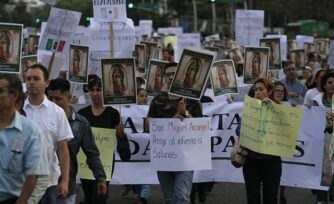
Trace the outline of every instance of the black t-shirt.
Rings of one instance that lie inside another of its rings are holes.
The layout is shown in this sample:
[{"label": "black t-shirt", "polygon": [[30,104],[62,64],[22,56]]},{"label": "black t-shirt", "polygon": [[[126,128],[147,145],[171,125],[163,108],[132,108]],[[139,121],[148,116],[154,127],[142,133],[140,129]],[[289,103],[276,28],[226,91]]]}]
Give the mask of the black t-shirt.
[{"label": "black t-shirt", "polygon": [[78,111],[78,113],[85,117],[89,122],[92,128],[93,127],[104,128],[115,129],[116,125],[118,125],[120,122],[120,116],[119,112],[115,109],[111,107],[106,107],[104,111],[99,116],[95,116],[92,111],[92,107],[90,106],[86,106],[88,107],[83,108]]}]

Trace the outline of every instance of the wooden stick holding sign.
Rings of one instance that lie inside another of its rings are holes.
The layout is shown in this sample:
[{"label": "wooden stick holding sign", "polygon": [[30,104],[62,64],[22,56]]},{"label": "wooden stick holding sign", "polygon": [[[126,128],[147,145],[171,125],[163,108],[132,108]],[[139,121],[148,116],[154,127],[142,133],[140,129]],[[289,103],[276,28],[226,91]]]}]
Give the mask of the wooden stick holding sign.
[{"label": "wooden stick holding sign", "polygon": [[47,68],[48,70],[48,72],[50,75],[52,68],[55,56],[55,52],[52,52],[51,58]]}]

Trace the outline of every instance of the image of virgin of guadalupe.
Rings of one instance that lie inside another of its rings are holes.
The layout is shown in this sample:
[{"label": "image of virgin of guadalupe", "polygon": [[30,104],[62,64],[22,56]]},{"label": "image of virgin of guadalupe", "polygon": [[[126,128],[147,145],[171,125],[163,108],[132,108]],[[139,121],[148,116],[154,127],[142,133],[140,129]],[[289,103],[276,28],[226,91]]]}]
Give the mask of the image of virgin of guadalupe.
[{"label": "image of virgin of guadalupe", "polygon": [[76,49],[74,49],[73,53],[72,68],[73,75],[78,75],[80,72],[81,71],[80,66],[80,51]]},{"label": "image of virgin of guadalupe", "polygon": [[161,66],[157,66],[154,76],[154,90],[157,90],[158,91],[162,89],[164,84],[163,83],[163,79],[164,75],[163,68]]},{"label": "image of virgin of guadalupe", "polygon": [[10,57],[11,57],[10,48],[11,44],[11,40],[8,32],[6,31],[0,31],[0,61],[3,62],[8,62]]},{"label": "image of virgin of guadalupe", "polygon": [[187,69],[183,83],[183,86],[187,88],[192,88],[194,84],[197,80],[196,80],[198,76],[200,65],[200,59],[198,58],[192,58],[188,63],[186,66],[186,70]]},{"label": "image of virgin of guadalupe", "polygon": [[112,83],[113,89],[112,89],[115,96],[123,96],[125,94],[126,88],[125,81],[126,77],[121,67],[121,65],[115,65],[115,67],[112,73]]},{"label": "image of virgin of guadalupe", "polygon": [[220,84],[221,89],[222,88],[225,88],[229,86],[229,82],[227,70],[226,69],[228,65],[221,65],[223,66],[218,66],[217,73]]},{"label": "image of virgin of guadalupe", "polygon": [[252,57],[251,58],[251,72],[252,77],[257,78],[260,76],[261,72],[261,57],[260,53],[256,52],[254,52]]}]

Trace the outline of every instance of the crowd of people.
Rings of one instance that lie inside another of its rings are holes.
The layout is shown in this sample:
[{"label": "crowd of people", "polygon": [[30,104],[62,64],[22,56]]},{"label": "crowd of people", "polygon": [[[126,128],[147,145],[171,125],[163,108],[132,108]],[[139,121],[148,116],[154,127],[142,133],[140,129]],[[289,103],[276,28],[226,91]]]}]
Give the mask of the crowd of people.
[{"label": "crowd of people", "polygon": [[[87,158],[87,163],[96,180],[80,179],[81,186],[84,194],[84,203],[88,204],[97,203],[107,203],[109,182],[100,158],[100,152],[95,142],[92,128],[115,129],[117,145],[116,149],[122,161],[128,161],[131,157],[131,152],[119,111],[112,107],[103,107],[102,84],[101,78],[97,75],[88,75],[88,82],[82,95],[73,97],[71,90],[71,83],[64,78],[50,79],[47,68],[40,64],[34,64],[26,69],[25,78],[26,93],[23,92],[22,81],[15,75],[0,72],[0,204],[40,203],[44,204],[65,203],[75,203],[76,195],[78,164],[77,157],[80,147]],[[248,95],[265,103],[274,103],[290,106],[305,106],[309,108],[316,106],[331,108],[334,91],[334,73],[329,68],[326,59],[320,59],[316,51],[309,53],[306,66],[301,68],[303,73],[299,75],[295,62],[289,61],[283,62],[283,72],[285,76],[279,80],[274,80],[269,77],[262,77],[257,79],[254,84],[250,85]],[[262,199],[264,204],[287,203],[284,186],[280,187],[280,180],[282,173],[282,162],[280,157],[256,152],[249,150],[243,168],[248,204],[260,204]],[[149,118],[177,118],[181,120],[188,118],[203,117],[202,103],[213,102],[219,102],[212,96],[203,95],[200,101],[194,100],[179,96],[172,95],[166,92],[154,97],[148,96],[145,86],[146,76],[138,72],[136,80],[137,84],[137,105],[149,105],[145,127],[145,131],[149,133]],[[198,194],[199,202],[205,203],[205,196],[213,188],[213,183],[193,183],[194,171],[158,171],[157,175],[163,195],[163,204],[178,204],[195,203]],[[170,43],[162,51],[161,60],[169,62],[160,74],[162,83],[168,90],[172,83],[178,65],[174,60],[174,51]],[[145,204],[149,202],[150,194],[150,185],[146,184],[124,186],[123,197],[132,189],[138,196],[137,204]],[[326,203],[334,196],[329,196],[327,191],[314,190],[317,197],[317,203]],[[332,135],[333,129],[334,113],[330,112],[326,115],[327,123],[324,131]],[[80,103],[88,106],[76,111],[71,105]],[[239,62],[235,62],[239,79],[243,77]],[[231,103],[241,97],[228,96],[224,102]],[[233,56],[226,54],[222,58],[234,60]],[[240,135],[240,122],[235,134]],[[221,43],[212,41],[206,44]],[[191,86],[190,82],[182,85]],[[210,90],[210,82],[206,89]]]}]

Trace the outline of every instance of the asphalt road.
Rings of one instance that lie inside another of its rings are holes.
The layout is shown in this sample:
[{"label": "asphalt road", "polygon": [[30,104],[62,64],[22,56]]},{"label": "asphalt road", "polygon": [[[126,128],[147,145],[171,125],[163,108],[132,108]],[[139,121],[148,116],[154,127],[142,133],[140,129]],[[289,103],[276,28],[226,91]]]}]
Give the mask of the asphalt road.
[{"label": "asphalt road", "polygon": [[[206,204],[246,204],[246,194],[244,184],[228,183],[216,183],[213,188],[212,192],[208,193],[207,197]],[[290,187],[286,187],[286,195],[288,204],[314,204],[316,198],[309,189],[303,189]],[[109,198],[107,203],[118,204],[136,204],[136,195],[131,192],[125,196],[119,195],[123,192],[124,188],[122,185],[111,185],[109,191]],[[162,204],[162,194],[159,185],[151,185],[152,196],[148,200],[148,204]],[[80,192],[79,191],[77,198],[78,204],[81,197]],[[195,203],[199,204],[198,199]]]}]

